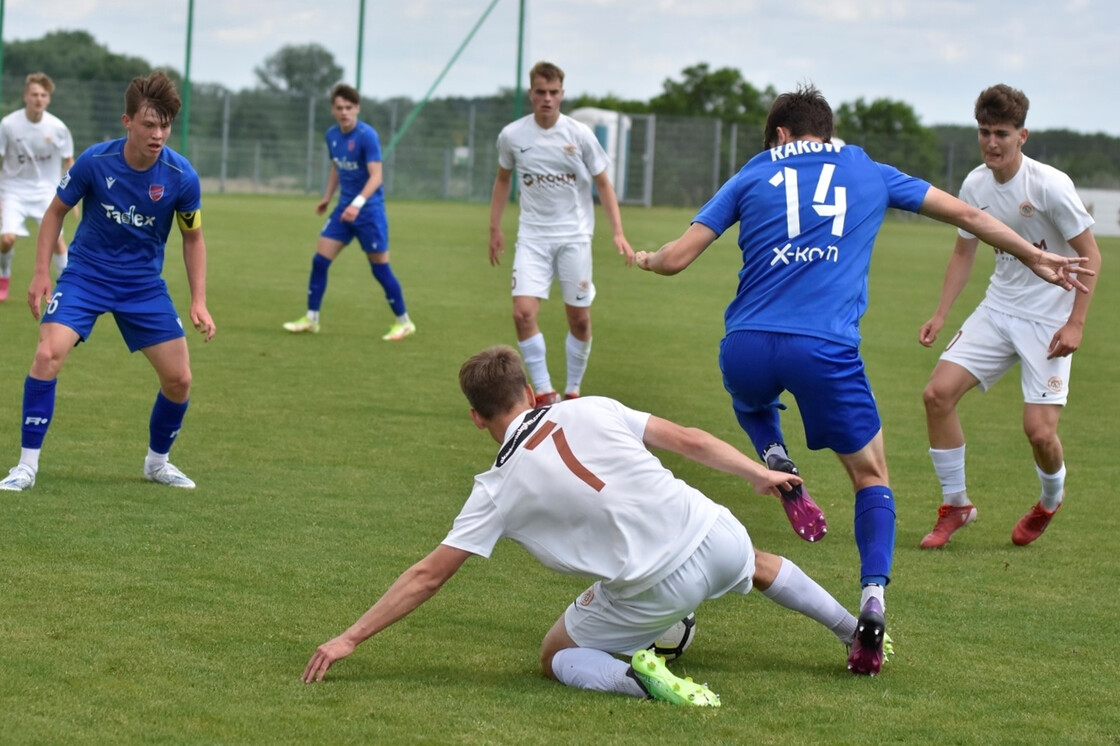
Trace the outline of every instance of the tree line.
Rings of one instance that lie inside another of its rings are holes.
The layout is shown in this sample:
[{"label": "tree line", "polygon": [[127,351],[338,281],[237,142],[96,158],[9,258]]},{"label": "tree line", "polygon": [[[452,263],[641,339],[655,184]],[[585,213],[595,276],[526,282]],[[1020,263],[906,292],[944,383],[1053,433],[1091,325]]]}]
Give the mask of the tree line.
[{"label": "tree line", "polygon": [[[278,111],[268,117],[231,116],[231,137],[250,136],[264,144],[305,139],[309,99],[322,98],[318,121],[323,129],[331,121],[325,95],[344,73],[328,49],[316,44],[284,46],[256,67],[257,86],[235,92],[214,83],[192,83],[191,137],[220,137],[227,98],[234,112]],[[923,126],[912,106],[900,100],[861,98],[836,106],[836,135],[848,143],[860,144],[875,158],[954,191],[968,171],[980,163],[974,126]],[[565,109],[592,106],[632,114],[715,119],[757,134],[757,149],[741,154],[744,160],[762,147],[761,133],[769,107],[778,93],[771,84],[759,89],[734,69],[700,63],[683,68],[679,78],[664,80],[661,93],[646,101],[622,99],[616,96],[575,95],[567,99]],[[4,47],[5,78],[20,81],[28,73],[42,70],[60,79],[118,84],[151,71],[152,65],[142,58],[114,53],[85,31],[55,31],[33,40],[7,42]],[[1067,172],[1082,187],[1120,188],[1120,138],[1062,130],[1032,131],[1027,152]],[[471,98],[451,97],[431,99],[406,136],[411,145],[446,147],[448,140],[463,139],[462,132],[448,132],[445,122],[458,121],[468,104],[489,113],[485,127],[499,126],[512,116],[514,91],[505,88],[492,96]],[[368,99],[362,113],[384,133],[386,111],[407,113],[415,103],[405,97],[382,100]],[[118,105],[92,109],[92,132],[119,133]],[[5,84],[2,106],[5,113],[21,106],[22,86]],[[93,96],[104,88],[93,86],[77,95]],[[168,74],[182,86],[182,74],[169,67]]]}]

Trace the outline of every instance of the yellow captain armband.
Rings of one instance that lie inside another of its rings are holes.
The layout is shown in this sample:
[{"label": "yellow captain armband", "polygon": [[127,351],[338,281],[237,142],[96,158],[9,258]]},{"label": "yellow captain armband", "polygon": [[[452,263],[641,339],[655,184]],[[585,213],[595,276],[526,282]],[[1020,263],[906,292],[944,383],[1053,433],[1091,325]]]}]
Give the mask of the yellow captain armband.
[{"label": "yellow captain armband", "polygon": [[196,210],[187,212],[176,212],[176,216],[179,227],[183,231],[190,231],[198,229],[202,227],[201,210]]}]

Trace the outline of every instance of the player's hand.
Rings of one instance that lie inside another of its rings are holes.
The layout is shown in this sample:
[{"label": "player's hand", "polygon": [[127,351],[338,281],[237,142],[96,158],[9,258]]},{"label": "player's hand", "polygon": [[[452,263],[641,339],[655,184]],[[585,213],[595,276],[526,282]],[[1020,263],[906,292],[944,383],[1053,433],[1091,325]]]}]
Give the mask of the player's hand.
[{"label": "player's hand", "polygon": [[1049,345],[1047,359],[1067,356],[1079,349],[1082,339],[1082,327],[1067,323],[1055,333]]},{"label": "player's hand", "polygon": [[49,303],[52,289],[52,283],[49,272],[42,275],[36,273],[33,277],[28,292],[27,301],[33,317],[37,320],[41,319],[42,307],[43,302]]},{"label": "player's hand", "polygon": [[1088,288],[1078,279],[1077,275],[1095,276],[1097,271],[1082,266],[1082,263],[1089,261],[1088,257],[1079,256],[1067,257],[1043,251],[1034,265],[1027,265],[1041,278],[1066,290],[1076,289],[1082,292],[1089,292]]},{"label": "player's hand", "polygon": [[320,215],[324,214],[329,206],[330,202],[330,197],[325,197],[318,202],[315,209],[316,213]]},{"label": "player's hand", "polygon": [[204,335],[204,341],[209,342],[213,337],[216,331],[216,327],[207,309],[203,306],[192,306],[190,314],[191,321],[195,329]]},{"label": "player's hand", "polygon": [[500,258],[504,251],[504,234],[499,230],[491,230],[489,245],[489,262],[492,266],[496,266],[500,264]]},{"label": "player's hand", "polygon": [[349,223],[356,220],[360,213],[360,208],[350,205],[345,208],[340,217],[340,221]]},{"label": "player's hand", "polygon": [[788,491],[803,483],[802,477],[784,472],[764,469],[761,479],[753,483],[755,490],[760,494],[781,497],[780,489]]},{"label": "player's hand", "polygon": [[634,254],[634,264],[641,269],[648,271],[652,271],[650,264],[650,260],[655,252],[639,251]]},{"label": "player's hand", "polygon": [[350,655],[355,650],[355,645],[343,637],[339,636],[319,646],[305,668],[301,678],[304,683],[320,682],[329,668],[337,661]]},{"label": "player's hand", "polygon": [[620,255],[624,256],[627,267],[633,266],[635,259],[635,254],[624,235],[621,233],[614,235],[614,242]]},{"label": "player's hand", "polygon": [[944,321],[935,316],[923,324],[920,329],[918,340],[924,347],[931,347],[935,341],[940,330],[942,329]]}]

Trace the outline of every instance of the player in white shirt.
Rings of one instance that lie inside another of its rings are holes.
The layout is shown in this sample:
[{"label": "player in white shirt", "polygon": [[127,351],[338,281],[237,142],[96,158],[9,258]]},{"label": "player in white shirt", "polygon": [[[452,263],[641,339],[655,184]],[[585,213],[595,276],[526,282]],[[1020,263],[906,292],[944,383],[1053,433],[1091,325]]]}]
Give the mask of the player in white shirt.
[{"label": "player in white shirt", "polygon": [[[52,79],[44,73],[32,73],[25,79],[24,108],[11,113],[0,120],[0,157],[3,161],[0,173],[0,302],[6,300],[9,293],[13,248],[18,236],[30,236],[25,223],[29,218],[41,222],[62,175],[74,162],[73,140],[65,123],[47,111],[54,88]],[[52,261],[58,275],[66,267],[67,247],[61,234],[55,246]]]},{"label": "player in white shirt", "polygon": [[591,187],[593,182],[612,228],[614,244],[629,266],[635,256],[624,234],[617,198],[607,174],[608,158],[589,127],[560,113],[564,74],[556,65],[539,61],[530,72],[530,100],[533,113],[506,126],[498,136],[499,167],[492,194],[490,216],[489,262],[497,266],[506,246],[500,222],[512,188],[513,173],[516,169],[520,188],[520,216],[512,276],[513,315],[519,346],[540,404],[553,403],[560,400],[548,372],[545,341],[537,322],[541,299],[548,299],[553,280],[558,278],[570,330],[566,340],[567,379],[565,397],[578,398],[591,347],[592,336],[590,310],[596,292],[592,277],[591,241],[594,228],[594,206]]},{"label": "player in white shirt", "polygon": [[[1080,274],[1088,292],[1068,293],[1041,280],[1016,258],[996,250],[995,267],[984,299],[949,343],[936,366],[924,393],[931,457],[944,495],[935,528],[919,543],[924,549],[944,546],[955,531],[976,520],[976,509],[967,495],[965,480],[965,440],[956,404],[974,386],[986,391],[1017,362],[1021,362],[1021,385],[1024,398],[1023,427],[1032,449],[1041,489],[1040,499],[1014,527],[1011,540],[1017,545],[1027,545],[1041,535],[1064,500],[1066,471],[1063,448],[1057,431],[1061,411],[1067,400],[1072,353],[1078,349],[1097,277]],[[1090,228],[1094,223],[1066,174],[1022,154],[1029,133],[1024,124],[1030,102],[1022,92],[1002,84],[985,89],[976,100],[975,113],[984,165],[973,170],[963,182],[959,198],[995,216],[1037,247],[1059,255],[1086,257],[1082,267],[1099,273],[1101,254]],[[966,284],[975,259],[979,239],[961,229],[948,266],[937,311],[920,329],[919,342],[932,346],[954,302]]]},{"label": "player in white shirt", "polygon": [[720,700],[708,688],[673,676],[646,648],[702,602],[734,592],[744,594],[755,586],[777,603],[815,619],[848,645],[855,634],[856,618],[788,559],[755,550],[745,529],[728,511],[673,475],[648,449],[663,449],[747,480],[758,493],[774,495],[801,482],[798,476],[766,469],[728,444],[699,429],[683,427],[597,395],[538,407],[516,350],[498,345],[473,356],[460,368],[459,383],[470,404],[472,422],[502,445],[493,467],[475,478],[474,488],[442,544],[404,573],[350,629],[319,647],[302,674],[305,682],[319,681],[334,662],[349,655],[357,645],[417,609],[473,555],[489,557],[499,538],[511,538],[549,568],[595,581],[563,613],[541,642],[540,663],[545,676],[573,687],[667,700],[677,704],[718,706]]}]

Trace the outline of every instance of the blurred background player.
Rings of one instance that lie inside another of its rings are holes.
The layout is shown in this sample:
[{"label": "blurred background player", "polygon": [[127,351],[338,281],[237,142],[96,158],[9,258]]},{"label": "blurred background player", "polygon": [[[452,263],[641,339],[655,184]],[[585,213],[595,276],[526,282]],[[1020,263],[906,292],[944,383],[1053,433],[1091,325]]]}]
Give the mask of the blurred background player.
[{"label": "blurred background player", "polygon": [[[777,97],[767,117],[764,140],[767,149],[753,158],[701,209],[684,235],[654,253],[638,252],[638,266],[668,276],[682,271],[731,226],[738,222],[742,262],[737,293],[725,313],[726,333],[720,349],[720,366],[738,421],[770,468],[792,469],[779,419],[780,393],[788,390],[797,401],[809,449],[831,448],[843,463],[855,490],[854,533],[861,560],[859,629],[847,664],[854,673],[875,675],[881,667],[886,622],[884,590],[890,578],[895,538],[895,499],[889,484],[881,421],[860,353],[859,322],[868,304],[868,278],[873,245],[888,207],[922,214],[963,227],[1030,263],[1035,272],[1065,287],[1086,288],[1066,273],[1081,260],[1049,254],[1030,244],[994,218],[923,181],[871,160],[860,147],[832,143],[833,110],[817,88],[806,86]],[[813,533],[819,513],[803,489],[783,494],[785,504],[809,502],[813,510],[786,510],[799,534]]]},{"label": "blurred background player", "polygon": [[[149,420],[149,447],[143,470],[146,479],[171,487],[194,488],[196,484],[167,460],[170,449],[182,427],[192,383],[188,349],[182,324],[161,274],[167,237],[176,221],[182,234],[183,255],[191,298],[189,320],[208,342],[216,330],[206,306],[206,249],[201,226],[199,178],[187,159],[164,146],[182,104],[171,80],[160,70],[146,77],[133,79],[125,94],[124,137],[92,146],[81,155],[62,180],[43,218],[37,242],[35,270],[27,298],[33,316],[41,321],[38,345],[24,386],[20,461],[0,483],[0,490],[23,491],[35,484],[42,444],[54,414],[57,378],[71,350],[89,337],[99,316],[111,312],[130,351],[141,350],[157,373],[160,387]],[[80,200],[85,200],[85,215],[74,236],[69,264],[52,292],[49,258],[66,214]]]},{"label": "blurred background player", "polygon": [[325,135],[332,163],[325,194],[316,207],[317,214],[325,214],[336,188],[340,188],[340,199],[319,236],[312,262],[308,291],[307,314],[296,321],[284,323],[283,328],[294,333],[308,332],[317,333],[320,329],[320,309],[327,286],[329,268],[334,260],[355,237],[368,258],[374,278],[380,283],[396,320],[382,340],[395,341],[415,333],[416,329],[407,312],[401,286],[390,266],[388,231],[382,176],[382,156],[379,138],[375,129],[359,119],[360,97],[356,88],[340,83],[331,91],[332,113],[337,123],[329,128]]},{"label": "blurred background player", "polygon": [[540,403],[552,403],[561,399],[549,377],[545,340],[537,322],[541,299],[548,299],[554,278],[559,280],[569,328],[566,344],[567,377],[565,396],[577,397],[588,363],[592,339],[590,308],[596,292],[592,279],[591,247],[594,228],[594,206],[591,187],[593,182],[612,228],[614,244],[630,266],[634,254],[625,237],[616,195],[607,174],[608,157],[589,127],[561,113],[564,72],[549,62],[538,62],[529,73],[532,113],[504,127],[497,140],[499,166],[493,189],[490,210],[489,262],[497,266],[506,246],[500,220],[510,197],[513,171],[519,174],[520,214],[512,274],[513,315],[519,346]]},{"label": "blurred background player", "polygon": [[756,585],[769,599],[818,621],[848,645],[857,625],[853,615],[788,559],[755,550],[748,533],[731,512],[674,476],[648,449],[664,449],[747,480],[758,493],[777,496],[779,486],[788,488],[800,481],[796,476],[769,470],[709,433],[630,409],[615,400],[594,396],[537,408],[517,351],[505,345],[485,349],[465,362],[459,372],[460,385],[469,402],[472,422],[502,445],[492,468],[476,477],[473,490],[441,545],[403,574],[345,633],[321,645],[305,667],[304,682],[320,681],[334,662],[349,655],[360,643],[411,613],[435,594],[471,556],[489,557],[500,538],[513,539],[548,568],[596,581],[558,618],[542,642],[539,662],[546,677],[577,688],[659,699],[682,705],[719,706],[719,698],[706,687],[675,676],[645,648],[704,601],[732,593],[746,594]]},{"label": "blurred background player", "polygon": [[[3,161],[0,173],[0,302],[5,301],[9,294],[14,245],[19,236],[30,236],[25,221],[30,218],[41,224],[45,212],[53,198],[61,176],[74,162],[73,139],[67,126],[58,118],[46,110],[50,103],[54,85],[50,77],[40,72],[26,76],[23,99],[26,106],[0,119],[0,157]],[[57,274],[61,274],[67,263],[67,248],[61,232],[54,246],[53,264]]]},{"label": "blurred background player", "polygon": [[[1042,534],[1064,499],[1066,470],[1063,449],[1057,430],[1062,408],[1066,405],[1073,352],[1080,346],[1096,276],[1085,276],[1084,283],[1090,292],[1068,294],[1043,282],[1019,261],[996,248],[994,269],[984,298],[950,342],[933,371],[923,394],[932,461],[944,495],[934,529],[919,542],[922,548],[942,547],[957,530],[975,520],[977,512],[966,492],[964,435],[956,406],[966,392],[978,386],[984,392],[1020,361],[1023,398],[1023,427],[1031,447],[1041,490],[1040,499],[1014,527],[1011,540],[1017,545],[1028,545]],[[1000,219],[1030,243],[1060,255],[1085,257],[1084,267],[1099,272],[1102,257],[1090,228],[1094,223],[1067,175],[1022,153],[1029,134],[1024,124],[1030,103],[1023,92],[1001,84],[982,90],[974,109],[983,164],[972,171],[961,184],[960,199]],[[979,243],[976,236],[961,228],[950,260],[935,315],[920,328],[919,343],[931,347],[970,275]]]}]

